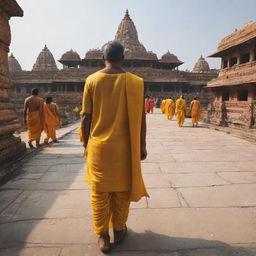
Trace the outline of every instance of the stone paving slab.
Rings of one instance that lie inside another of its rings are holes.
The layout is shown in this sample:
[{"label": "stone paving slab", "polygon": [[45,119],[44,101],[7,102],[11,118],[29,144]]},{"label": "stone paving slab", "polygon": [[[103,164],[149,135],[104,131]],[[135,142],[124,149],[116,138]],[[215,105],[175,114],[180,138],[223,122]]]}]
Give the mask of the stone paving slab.
[{"label": "stone paving slab", "polygon": [[180,174],[174,173],[176,174],[168,174],[164,176],[170,183],[172,186],[177,188],[180,187],[194,187],[199,186],[197,187],[203,186],[207,187],[212,186],[230,184],[230,182],[228,182],[215,173],[192,173]]},{"label": "stone paving slab", "polygon": [[205,187],[197,188],[199,187],[189,188],[179,188],[179,190],[182,194],[187,202],[193,207],[252,207],[256,207],[256,184],[236,184],[234,185],[221,186],[211,187]]},{"label": "stone paving slab", "polygon": [[[131,256],[247,256],[256,255],[256,224],[255,220],[256,212],[256,178],[255,157],[256,149],[255,145],[248,142],[221,132],[209,130],[202,124],[197,128],[192,128],[190,119],[186,120],[185,127],[177,127],[176,121],[167,121],[165,117],[158,113],[147,116],[148,126],[147,142],[149,155],[147,160],[142,163],[142,170],[150,198],[143,198],[139,203],[132,203],[128,223],[129,233],[122,245],[114,247],[110,255]],[[53,256],[80,256],[84,255],[95,256],[102,255],[97,246],[97,240],[93,232],[90,198],[90,192],[85,182],[85,173],[86,163],[82,157],[83,151],[76,131],[61,139],[59,144],[55,144],[45,147],[23,165],[19,175],[4,185],[0,187],[0,255],[7,256],[35,256],[40,255]]]}]

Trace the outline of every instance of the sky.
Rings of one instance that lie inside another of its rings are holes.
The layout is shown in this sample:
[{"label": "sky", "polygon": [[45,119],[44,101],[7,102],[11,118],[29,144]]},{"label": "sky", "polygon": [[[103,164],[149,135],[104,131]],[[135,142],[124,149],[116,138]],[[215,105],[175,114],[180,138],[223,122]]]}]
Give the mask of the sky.
[{"label": "sky", "polygon": [[[10,49],[21,65],[24,70],[31,70],[39,53],[46,44],[56,60],[60,59],[62,54],[71,49],[77,51],[82,59],[90,48],[99,48],[107,42],[114,39],[119,24],[127,8],[137,29],[140,42],[149,50],[155,52],[159,58],[168,51],[175,54],[184,64],[180,66],[181,70],[192,70],[198,58],[202,55],[206,57],[215,51],[220,40],[245,24],[250,21],[256,21],[256,0],[71,0],[16,0],[24,11],[24,17],[13,17],[10,22],[12,33],[12,41]],[[206,58],[211,68],[219,68],[220,62],[218,58]],[[59,68],[62,64],[57,62]]]}]

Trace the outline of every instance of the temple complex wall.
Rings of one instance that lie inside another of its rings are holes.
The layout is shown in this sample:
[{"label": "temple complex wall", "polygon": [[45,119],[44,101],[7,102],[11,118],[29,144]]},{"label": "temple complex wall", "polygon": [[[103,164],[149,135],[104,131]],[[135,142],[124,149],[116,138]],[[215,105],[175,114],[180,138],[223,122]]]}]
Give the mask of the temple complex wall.
[{"label": "temple complex wall", "polygon": [[215,99],[212,104],[208,108],[208,118],[211,123],[218,125],[235,127],[246,128],[255,128],[256,106],[256,88],[249,86],[244,86],[242,85],[240,86],[222,87],[215,89]]},{"label": "temple complex wall", "polygon": [[0,6],[0,164],[17,155],[25,150],[25,144],[21,142],[20,138],[13,136],[14,131],[20,128],[20,124],[17,119],[18,116],[11,98],[11,81],[9,76],[8,63],[8,57],[9,47],[11,40],[11,35],[9,23],[10,16],[22,16],[22,11],[19,7],[15,1],[9,0],[11,1],[3,1]]},{"label": "temple complex wall", "polygon": [[[22,116],[24,99],[30,95],[32,88],[38,88],[41,97],[45,98],[48,96],[52,96],[54,101],[60,106],[63,124],[69,123],[77,119],[80,115],[74,109],[81,109],[82,96],[85,78],[98,69],[93,68],[88,68],[84,69],[80,68],[71,68],[52,72],[43,72],[25,71],[10,73],[13,80],[13,87],[12,87],[14,102],[20,118],[22,121]],[[193,97],[197,96],[201,102],[204,113],[206,113],[208,104],[213,100],[213,93],[209,90],[205,90],[204,88],[209,80],[217,76],[217,73],[207,73],[203,74],[169,70],[160,70],[145,67],[141,68],[131,68],[126,70],[133,73],[134,73],[145,79],[145,95],[161,98],[171,97],[177,99],[182,93],[187,100],[188,106]]]}]

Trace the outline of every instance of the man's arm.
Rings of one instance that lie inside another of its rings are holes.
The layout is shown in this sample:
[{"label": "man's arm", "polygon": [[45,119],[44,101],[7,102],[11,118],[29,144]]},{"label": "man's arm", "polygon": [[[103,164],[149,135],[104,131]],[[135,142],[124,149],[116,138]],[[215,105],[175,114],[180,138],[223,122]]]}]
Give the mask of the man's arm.
[{"label": "man's arm", "polygon": [[90,114],[84,113],[86,114],[83,114],[81,122],[82,137],[83,141],[84,144],[83,145],[85,149],[87,146],[90,134],[91,126],[92,115]]},{"label": "man's arm", "polygon": [[26,119],[28,106],[27,105],[27,101],[26,99],[24,103],[23,118],[23,122],[26,127],[27,124],[27,120]]},{"label": "man's arm", "polygon": [[147,156],[146,143],[146,119],[145,108],[145,104],[143,104],[142,117],[141,134],[141,160],[145,160]]}]

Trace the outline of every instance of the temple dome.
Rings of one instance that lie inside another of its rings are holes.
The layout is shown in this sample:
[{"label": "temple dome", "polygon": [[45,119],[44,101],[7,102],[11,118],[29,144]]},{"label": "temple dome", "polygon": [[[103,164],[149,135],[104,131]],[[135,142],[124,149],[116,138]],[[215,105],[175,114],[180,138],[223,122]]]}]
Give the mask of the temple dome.
[{"label": "temple dome", "polygon": [[87,53],[86,51],[85,58],[88,59],[102,59],[103,52],[101,51],[103,50],[97,49],[93,49],[89,50]]},{"label": "temple dome", "polygon": [[10,72],[17,72],[22,71],[22,70],[21,66],[17,60],[14,56],[15,55],[11,54],[8,59],[9,71]]},{"label": "temple dome", "polygon": [[210,70],[208,62],[201,56],[196,63],[192,71],[193,72],[198,73],[202,73],[209,72]]},{"label": "temple dome", "polygon": [[62,55],[60,61],[80,61],[81,59],[79,55],[76,51],[74,51],[71,49],[72,50],[68,51]]},{"label": "temple dome", "polygon": [[147,54],[148,59],[154,60],[158,60],[157,56],[154,52],[150,51],[148,51]]},{"label": "temple dome", "polygon": [[118,27],[117,34],[116,32],[115,40],[118,40],[124,46],[125,50],[124,54],[126,59],[148,59],[148,54],[145,47],[139,42],[138,38],[138,34],[135,26],[134,23],[130,17],[128,10],[127,9],[124,17]]},{"label": "temple dome", "polygon": [[163,62],[173,62],[175,63],[180,62],[178,58],[176,57],[178,56],[176,56],[168,51],[168,52],[163,55],[162,56],[160,61]]},{"label": "temple dome", "polygon": [[52,54],[49,50],[46,45],[45,45],[44,49],[41,51],[37,58],[36,62],[33,67],[32,71],[54,71],[58,70],[56,64],[56,63]]}]

